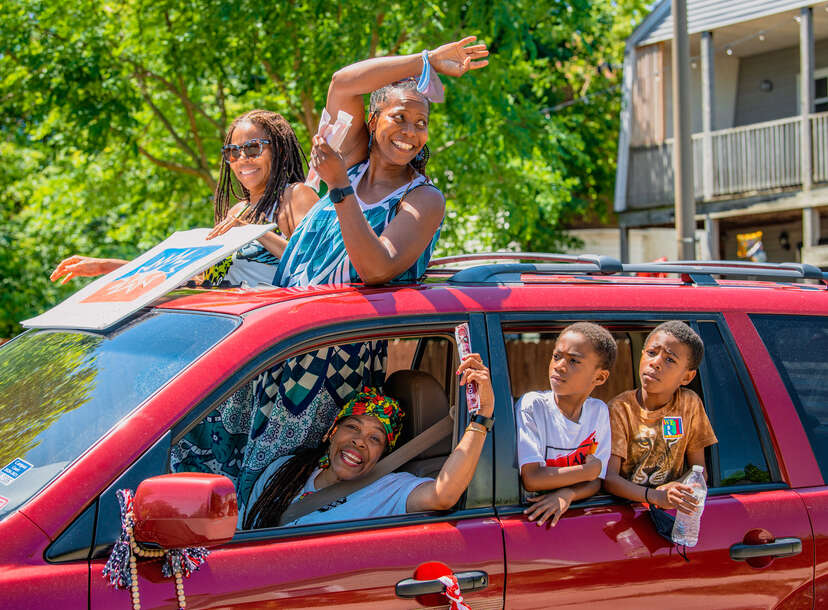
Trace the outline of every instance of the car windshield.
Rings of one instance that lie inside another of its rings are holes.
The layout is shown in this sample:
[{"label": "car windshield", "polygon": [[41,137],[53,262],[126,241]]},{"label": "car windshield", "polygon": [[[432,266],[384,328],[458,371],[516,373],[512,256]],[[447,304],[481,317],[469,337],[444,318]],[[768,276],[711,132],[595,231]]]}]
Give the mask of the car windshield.
[{"label": "car windshield", "polygon": [[239,320],[230,317],[192,313],[155,311],[144,315],[107,334],[67,330],[37,330],[27,332],[0,348],[0,518],[22,505],[142,402],[236,327]]}]

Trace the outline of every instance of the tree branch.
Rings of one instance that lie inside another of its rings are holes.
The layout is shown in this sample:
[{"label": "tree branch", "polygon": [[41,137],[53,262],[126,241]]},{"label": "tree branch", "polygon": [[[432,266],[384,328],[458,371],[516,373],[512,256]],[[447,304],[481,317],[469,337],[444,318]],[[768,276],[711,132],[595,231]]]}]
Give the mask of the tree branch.
[{"label": "tree branch", "polygon": [[310,93],[305,88],[300,92],[303,115],[303,121],[308,132],[312,137],[318,129],[319,117],[315,109],[313,99]]},{"label": "tree branch", "polygon": [[212,117],[202,108],[193,102],[187,94],[185,89],[180,89],[174,84],[162,76],[150,70],[135,60],[130,58],[124,58],[124,60],[131,64],[139,78],[147,77],[157,81],[166,89],[177,97],[187,106],[201,115],[211,123],[220,132],[224,131],[223,124]]},{"label": "tree branch", "polygon": [[212,191],[216,186],[216,182],[210,173],[202,168],[195,168],[174,163],[157,158],[138,144],[138,152],[154,164],[158,166],[175,172],[198,177],[205,181]]},{"label": "tree branch", "polygon": [[[190,130],[193,136],[199,155],[199,165],[202,167],[207,167],[208,163],[206,158],[203,143],[198,128],[191,104],[185,102],[184,105],[190,125]],[[180,91],[186,91],[185,86],[180,75],[178,77]]]},{"label": "tree branch", "polygon": [[381,27],[385,17],[385,12],[381,12],[376,15],[375,25],[372,29],[370,46],[369,57],[372,58],[376,56],[376,50],[378,42],[379,34]]},{"label": "tree branch", "polygon": [[273,68],[271,63],[266,59],[262,58],[261,61],[264,68],[268,76],[286,97],[288,95],[285,83],[281,77],[277,73]]},{"label": "tree branch", "polygon": [[458,143],[463,141],[469,138],[472,134],[465,134],[465,135],[458,137],[455,139],[446,141],[446,142],[435,150],[433,154],[438,154],[444,151]]},{"label": "tree branch", "polygon": [[403,29],[400,33],[394,45],[390,50],[389,55],[395,55],[399,54],[399,50],[403,43],[408,39],[409,35],[407,30]]},{"label": "tree branch", "polygon": [[166,117],[153,102],[144,84],[143,79],[139,77],[139,87],[146,102],[165,127],[182,150],[186,152],[196,163],[200,165],[200,159],[194,150],[178,135],[173,126]]},{"label": "tree branch", "polygon": [[222,143],[226,140],[226,135],[227,117],[223,79],[221,78],[217,82],[216,100],[220,113],[220,127],[219,129]]}]

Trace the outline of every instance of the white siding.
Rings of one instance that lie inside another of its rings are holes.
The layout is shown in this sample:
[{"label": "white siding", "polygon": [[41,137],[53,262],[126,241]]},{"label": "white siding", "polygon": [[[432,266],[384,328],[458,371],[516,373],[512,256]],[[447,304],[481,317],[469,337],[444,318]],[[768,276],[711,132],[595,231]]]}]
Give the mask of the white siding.
[{"label": "white siding", "polygon": [[[734,121],[740,65],[739,58],[720,54],[714,56],[714,113],[713,130],[729,128],[734,126]],[[664,106],[665,138],[673,138],[672,60],[670,44],[667,44],[664,56]],[[702,128],[701,71],[700,62],[690,72],[690,82],[692,133],[700,133]]]},{"label": "white siding", "polygon": [[[792,47],[740,59],[740,68],[738,76],[738,93],[735,116],[735,125],[739,126],[799,115],[797,78],[800,68],[799,47]],[[828,39],[815,42],[815,69],[828,68]],[[772,91],[762,91],[759,86],[762,80],[769,80],[773,85]]]},{"label": "white siding", "polygon": [[[794,9],[811,6],[818,4],[815,0],[687,0],[688,22],[688,33],[693,34],[788,11]],[[633,34],[633,38],[638,38],[633,42],[638,46],[672,39],[672,17],[670,7],[670,0],[663,0],[659,5],[666,3],[666,13],[662,18],[648,28],[649,32],[640,31]]]}]

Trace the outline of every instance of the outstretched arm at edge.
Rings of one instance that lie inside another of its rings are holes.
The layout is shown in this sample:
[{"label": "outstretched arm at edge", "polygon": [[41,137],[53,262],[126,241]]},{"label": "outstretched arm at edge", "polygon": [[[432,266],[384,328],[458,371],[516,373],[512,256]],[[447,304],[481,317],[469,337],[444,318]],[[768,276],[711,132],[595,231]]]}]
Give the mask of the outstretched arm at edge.
[{"label": "outstretched arm at edge", "polygon": [[64,284],[74,277],[93,277],[107,274],[130,262],[122,259],[108,259],[88,257],[79,255],[73,255],[60,262],[50,276],[50,280],[54,282],[65,276],[61,283]]}]

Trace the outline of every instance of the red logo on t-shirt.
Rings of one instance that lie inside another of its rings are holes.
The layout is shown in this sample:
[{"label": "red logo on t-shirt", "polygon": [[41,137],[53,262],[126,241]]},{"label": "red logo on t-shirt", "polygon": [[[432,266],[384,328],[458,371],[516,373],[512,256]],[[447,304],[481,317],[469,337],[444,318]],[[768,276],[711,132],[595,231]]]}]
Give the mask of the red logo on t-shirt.
[{"label": "red logo on t-shirt", "polygon": [[593,431],[588,437],[581,442],[577,448],[573,450],[568,454],[559,456],[554,458],[546,459],[546,466],[555,467],[562,467],[580,465],[584,463],[587,455],[594,454],[597,449],[598,443],[595,437],[597,432]]}]

